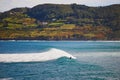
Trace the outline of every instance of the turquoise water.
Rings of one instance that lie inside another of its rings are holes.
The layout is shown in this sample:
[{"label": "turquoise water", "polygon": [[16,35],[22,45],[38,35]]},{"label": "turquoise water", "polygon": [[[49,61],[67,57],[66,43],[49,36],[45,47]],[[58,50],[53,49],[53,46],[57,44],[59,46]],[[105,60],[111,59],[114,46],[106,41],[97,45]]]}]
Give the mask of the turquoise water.
[{"label": "turquoise water", "polygon": [[93,41],[89,42],[83,41],[50,41],[52,42],[48,41],[1,41],[0,44],[0,54],[18,54],[19,57],[19,54],[32,54],[37,53],[39,54],[43,52],[49,52],[50,49],[53,48],[61,50],[66,52],[76,57],[78,59],[70,59],[66,57],[62,57],[57,59],[41,62],[42,61],[32,62],[34,61],[26,62],[8,62],[10,63],[4,62],[0,62],[0,80],[120,80],[120,42],[107,42]]}]

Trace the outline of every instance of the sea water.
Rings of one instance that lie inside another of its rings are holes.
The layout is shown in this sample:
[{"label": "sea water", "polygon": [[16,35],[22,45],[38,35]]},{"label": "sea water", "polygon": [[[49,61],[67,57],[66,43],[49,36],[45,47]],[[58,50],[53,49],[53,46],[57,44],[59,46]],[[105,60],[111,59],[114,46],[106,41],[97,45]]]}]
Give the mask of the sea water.
[{"label": "sea water", "polygon": [[120,80],[120,42],[118,41],[114,42],[110,41],[0,41],[0,80]]}]

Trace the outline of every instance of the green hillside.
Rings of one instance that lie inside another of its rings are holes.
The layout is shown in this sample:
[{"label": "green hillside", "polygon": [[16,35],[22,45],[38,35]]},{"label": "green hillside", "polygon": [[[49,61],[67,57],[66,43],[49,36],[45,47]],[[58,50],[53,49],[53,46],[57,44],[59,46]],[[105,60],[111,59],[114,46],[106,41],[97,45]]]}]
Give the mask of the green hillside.
[{"label": "green hillside", "polygon": [[118,4],[109,6],[101,7],[90,7],[83,5],[73,4],[69,5],[59,4],[44,4],[42,5],[38,5],[32,8],[16,8],[6,12],[0,13],[0,39],[3,40],[9,40],[13,39],[18,40],[120,40],[120,5]]}]

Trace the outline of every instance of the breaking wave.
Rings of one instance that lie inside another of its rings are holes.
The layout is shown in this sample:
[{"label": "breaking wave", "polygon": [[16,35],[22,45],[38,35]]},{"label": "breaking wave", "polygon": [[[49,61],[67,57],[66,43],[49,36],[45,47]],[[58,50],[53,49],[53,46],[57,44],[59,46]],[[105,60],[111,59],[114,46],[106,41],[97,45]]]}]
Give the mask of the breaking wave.
[{"label": "breaking wave", "polygon": [[39,53],[29,53],[31,54],[26,53],[22,54],[0,54],[0,62],[28,62],[43,61],[47,61],[57,59],[62,57],[73,58],[71,59],[75,59],[77,58],[68,53],[64,51],[59,49],[51,48],[51,49],[45,52]]}]

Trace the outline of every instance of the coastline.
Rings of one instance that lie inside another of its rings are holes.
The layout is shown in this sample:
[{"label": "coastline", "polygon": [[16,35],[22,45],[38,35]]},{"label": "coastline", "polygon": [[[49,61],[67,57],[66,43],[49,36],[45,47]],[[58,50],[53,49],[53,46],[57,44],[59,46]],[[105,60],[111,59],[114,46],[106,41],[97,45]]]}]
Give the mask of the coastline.
[{"label": "coastline", "polygon": [[28,41],[33,42],[120,42],[120,40],[0,40],[0,42],[8,41],[13,42],[30,42]]}]

